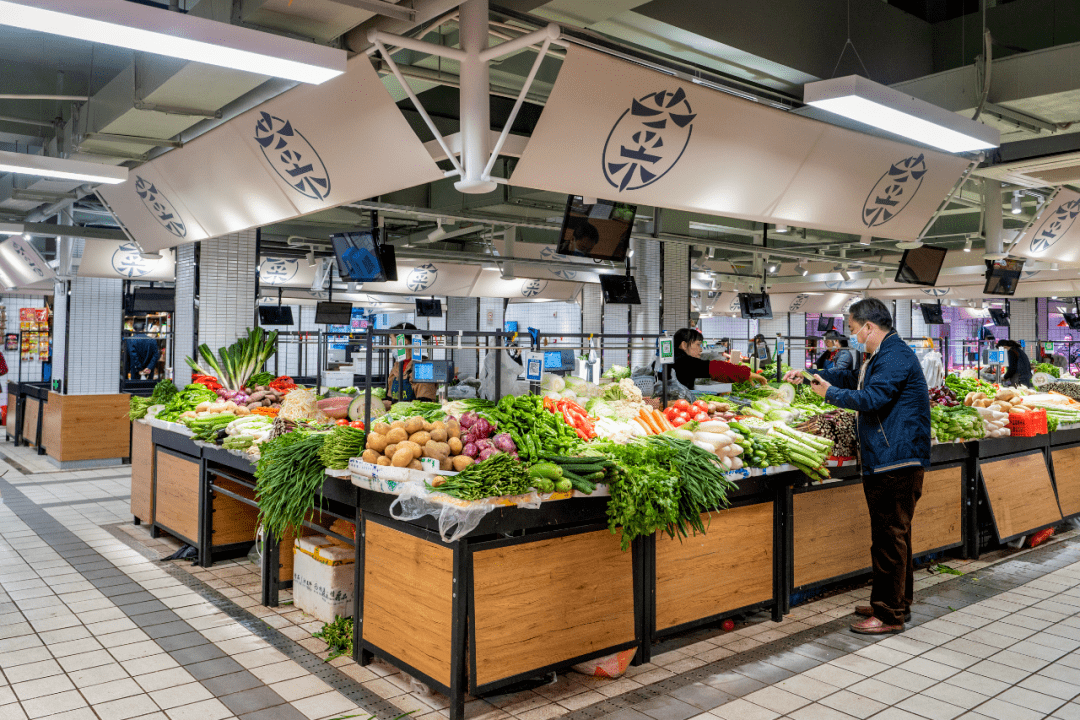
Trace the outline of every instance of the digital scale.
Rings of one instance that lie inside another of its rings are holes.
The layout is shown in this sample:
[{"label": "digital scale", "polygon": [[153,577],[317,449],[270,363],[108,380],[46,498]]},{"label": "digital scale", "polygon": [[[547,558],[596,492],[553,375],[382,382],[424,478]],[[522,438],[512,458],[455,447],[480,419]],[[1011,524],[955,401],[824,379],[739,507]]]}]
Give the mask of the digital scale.
[{"label": "digital scale", "polygon": [[452,361],[442,360],[435,361],[414,362],[412,366],[412,378],[414,382],[423,382],[441,384],[449,383],[452,379],[454,374],[454,367]]}]

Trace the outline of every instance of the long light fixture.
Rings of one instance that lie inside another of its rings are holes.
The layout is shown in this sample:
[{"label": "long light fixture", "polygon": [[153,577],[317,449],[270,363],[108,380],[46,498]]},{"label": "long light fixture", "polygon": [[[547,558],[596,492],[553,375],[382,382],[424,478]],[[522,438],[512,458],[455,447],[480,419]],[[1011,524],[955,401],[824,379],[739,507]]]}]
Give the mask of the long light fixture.
[{"label": "long light fixture", "polygon": [[21,224],[5,223],[0,223],[0,235],[8,236],[19,235],[23,234],[24,230],[23,226]]},{"label": "long light fixture", "polygon": [[0,24],[166,56],[306,83],[320,84],[346,71],[346,51],[213,21],[188,14],[167,11],[120,0],[0,0]]},{"label": "long light fixture", "polygon": [[804,103],[948,152],[969,152],[999,147],[1001,133],[996,129],[859,76],[854,75],[805,84],[804,89]]},{"label": "long light fixture", "polygon": [[[0,151],[0,172],[7,172],[59,179],[63,179],[98,184],[120,184],[128,179],[128,168],[96,163],[7,151]],[[0,6],[0,23],[2,23],[3,8]]]}]

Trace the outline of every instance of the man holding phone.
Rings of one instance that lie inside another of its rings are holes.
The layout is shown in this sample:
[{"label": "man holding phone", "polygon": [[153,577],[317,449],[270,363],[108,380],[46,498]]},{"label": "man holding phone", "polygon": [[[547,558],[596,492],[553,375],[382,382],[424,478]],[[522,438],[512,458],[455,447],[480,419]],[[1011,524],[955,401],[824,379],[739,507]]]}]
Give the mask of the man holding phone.
[{"label": "man holding phone", "polygon": [[[856,613],[867,617],[851,626],[852,631],[863,634],[886,634],[903,632],[913,598],[913,577],[911,525],[917,501],[921,495],[924,472],[930,465],[930,409],[927,385],[915,352],[897,335],[889,309],[877,298],[867,298],[852,305],[848,320],[854,346],[864,346],[870,356],[858,372],[848,369],[832,369],[812,376],[811,389],[832,405],[857,412],[860,462],[863,475],[863,485],[871,522],[873,579],[870,605],[856,607]],[[806,371],[791,370],[784,379],[797,385],[803,382]]]}]

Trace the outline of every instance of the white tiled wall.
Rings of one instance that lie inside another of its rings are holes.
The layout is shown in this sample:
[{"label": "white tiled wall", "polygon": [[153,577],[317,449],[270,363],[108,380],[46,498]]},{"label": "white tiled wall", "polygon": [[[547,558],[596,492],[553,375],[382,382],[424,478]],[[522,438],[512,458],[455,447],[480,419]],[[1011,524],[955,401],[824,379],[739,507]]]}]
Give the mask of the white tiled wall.
[{"label": "white tiled wall", "polygon": [[[474,298],[448,297],[446,304],[446,327],[450,330],[477,331],[478,322],[479,300]],[[478,353],[474,351],[454,351],[454,359],[459,378],[478,377]],[[467,339],[463,344],[476,344]]]},{"label": "white tiled wall", "polygon": [[[39,308],[45,306],[44,298],[40,296],[21,294],[1,294],[0,299],[6,309],[7,324],[5,332],[19,334],[19,310],[23,308]],[[39,360],[25,361],[19,366],[20,351],[2,351],[9,368],[9,372],[3,379],[7,381],[20,381],[37,382],[42,380],[42,364]],[[6,391],[4,397],[6,403]]]},{"label": "white tiled wall", "polygon": [[[632,262],[632,271],[637,283],[641,304],[631,307],[631,319],[633,333],[645,335],[654,335],[659,333],[660,325],[660,309],[662,280],[661,243],[655,240],[632,240],[632,247],[636,250]],[[655,350],[642,348],[632,351],[633,365],[638,366],[651,362],[655,354]]]},{"label": "white tiled wall", "polygon": [[581,296],[582,333],[600,333],[602,329],[602,294],[599,284],[583,284]]},{"label": "white tiled wall", "polygon": [[71,282],[70,311],[67,352],[69,356],[67,378],[67,393],[72,395],[117,393],[119,389],[120,354],[123,350],[121,339],[123,280],[119,279],[75,277]]},{"label": "white tiled wall", "polygon": [[[269,372],[292,377],[302,375],[315,375],[318,355],[318,346],[314,339],[314,332],[325,328],[314,324],[315,306],[288,305],[286,302],[283,306],[292,308],[294,324],[290,326],[262,326],[268,333],[275,330],[282,334],[278,340],[276,355],[271,357],[266,366]],[[311,342],[302,342],[297,332],[312,332]]]},{"label": "white tiled wall", "polygon": [[195,261],[196,243],[188,243],[176,247],[175,302],[175,311],[172,318],[175,348],[174,378],[181,387],[190,377],[190,369],[184,359],[188,357],[195,358],[195,312],[194,308],[196,269]]},{"label": "white tiled wall", "polygon": [[254,326],[256,249],[256,232],[252,230],[203,241],[200,245],[198,341],[216,351],[231,344]]},{"label": "white tiled wall", "polygon": [[689,246],[680,244],[666,243],[664,249],[663,278],[663,308],[662,327],[665,333],[672,333],[689,325],[689,309],[690,277]]},{"label": "white tiled wall", "polygon": [[894,315],[894,325],[898,333],[902,337],[912,337],[912,327],[913,307],[920,316],[921,321],[921,311],[909,300],[898,300],[896,303],[896,309]]},{"label": "white tiled wall", "polygon": [[53,381],[61,379],[61,387],[64,387],[64,361],[66,350],[67,306],[67,289],[68,285],[66,281],[55,281],[54,286],[54,296],[51,340],[52,346],[52,356],[53,360],[51,376]]},{"label": "white tiled wall", "polygon": [[1033,361],[1036,357],[1036,337],[1045,339],[1046,335],[1038,332],[1038,321],[1037,302],[1034,298],[1010,301],[1010,319],[1009,338],[1018,341],[1023,340],[1029,356]]}]

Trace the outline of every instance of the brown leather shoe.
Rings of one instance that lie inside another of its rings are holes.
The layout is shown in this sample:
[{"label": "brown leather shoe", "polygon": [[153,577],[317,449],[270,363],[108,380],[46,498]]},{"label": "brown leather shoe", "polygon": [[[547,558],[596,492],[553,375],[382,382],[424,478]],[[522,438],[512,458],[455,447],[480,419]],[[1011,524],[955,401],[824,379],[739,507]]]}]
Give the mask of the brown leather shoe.
[{"label": "brown leather shoe", "polygon": [[876,635],[885,634],[894,634],[903,632],[905,628],[905,624],[893,625],[886,625],[879,619],[875,617],[870,617],[850,625],[852,632],[860,634]]},{"label": "brown leather shoe", "polygon": [[[855,607],[854,614],[865,617],[873,617],[873,608],[869,605],[860,605]],[[905,613],[905,622],[910,621],[911,619],[911,612],[909,611]]]}]

